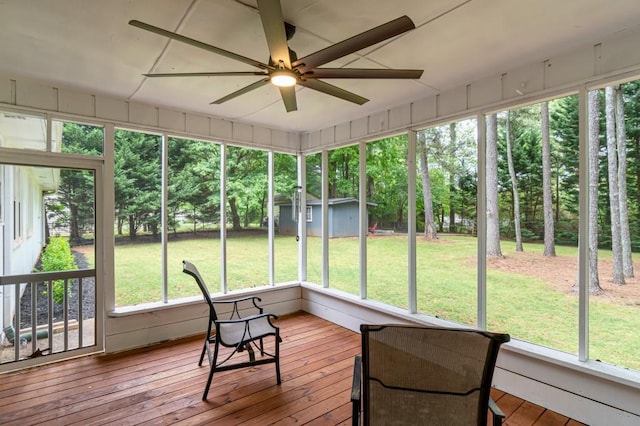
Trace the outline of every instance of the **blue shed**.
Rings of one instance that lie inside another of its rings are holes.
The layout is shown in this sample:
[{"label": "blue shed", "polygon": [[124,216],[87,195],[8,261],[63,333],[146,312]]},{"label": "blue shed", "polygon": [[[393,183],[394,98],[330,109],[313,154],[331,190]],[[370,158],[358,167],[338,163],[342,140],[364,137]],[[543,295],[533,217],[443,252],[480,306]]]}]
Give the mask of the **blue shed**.
[{"label": "blue shed", "polygon": [[[328,200],[328,228],[329,238],[344,237],[357,237],[359,234],[359,204],[358,199],[351,197],[346,198],[337,198]],[[307,220],[307,235],[314,236],[321,236],[321,213],[322,201],[318,199],[307,200],[306,206],[306,210],[301,216]],[[285,234],[295,235],[297,231],[297,226],[292,217],[292,205],[290,201],[279,205],[279,232]],[[367,206],[375,206],[375,203],[367,202]]]}]

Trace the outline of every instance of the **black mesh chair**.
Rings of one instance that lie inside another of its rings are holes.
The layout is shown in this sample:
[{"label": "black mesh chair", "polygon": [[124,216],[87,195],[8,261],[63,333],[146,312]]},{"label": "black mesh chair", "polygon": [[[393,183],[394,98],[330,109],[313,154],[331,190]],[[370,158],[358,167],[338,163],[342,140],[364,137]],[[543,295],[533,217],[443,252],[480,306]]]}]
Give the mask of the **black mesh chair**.
[{"label": "black mesh chair", "polygon": [[[202,399],[206,400],[211,383],[215,372],[223,371],[271,363],[275,363],[277,383],[281,384],[279,357],[279,345],[281,341],[279,334],[279,328],[272,324],[271,319],[278,319],[275,314],[264,313],[262,308],[257,304],[262,300],[254,296],[231,300],[213,301],[205,283],[195,266],[187,261],[183,261],[183,272],[193,277],[197,283],[209,308],[210,312],[205,340],[198,365],[201,366],[206,352],[209,360],[210,371]],[[269,353],[264,350],[264,344],[263,339],[273,335],[275,342],[274,353]],[[249,360],[243,362],[231,361],[232,356],[244,351],[248,352]],[[233,349],[222,360],[218,360],[221,346]],[[225,312],[224,319],[220,318],[215,306],[227,308],[220,312]],[[256,359],[255,348],[260,352],[261,357]]]},{"label": "black mesh chair", "polygon": [[452,329],[402,325],[361,325],[362,341],[362,354],[356,357],[352,392],[353,414],[353,424],[374,425],[487,425],[490,409],[493,414],[493,425],[502,424],[504,415],[490,398],[491,382],[500,345],[510,340],[509,335],[466,329]]}]

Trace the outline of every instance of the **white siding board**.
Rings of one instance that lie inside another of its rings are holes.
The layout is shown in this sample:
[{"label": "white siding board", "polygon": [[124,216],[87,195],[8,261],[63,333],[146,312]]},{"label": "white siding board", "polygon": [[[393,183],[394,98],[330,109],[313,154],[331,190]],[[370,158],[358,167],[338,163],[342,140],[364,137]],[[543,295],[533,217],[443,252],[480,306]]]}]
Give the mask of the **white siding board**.
[{"label": "white siding board", "polygon": [[320,131],[320,141],[322,145],[329,145],[334,143],[335,141],[335,127],[329,127],[331,128],[324,129]]},{"label": "white siding board", "polygon": [[190,134],[205,136],[209,136],[210,124],[210,119],[204,116],[193,114],[186,114],[186,132]]},{"label": "white siding board", "polygon": [[16,81],[4,76],[0,76],[0,103],[11,104],[15,104],[16,100],[15,99],[15,82]]},{"label": "white siding board", "polygon": [[386,132],[389,128],[389,115],[388,111],[382,111],[382,112],[369,116],[368,125],[368,134],[376,134]]},{"label": "white siding board", "polygon": [[[546,65],[544,61],[539,63],[520,68],[510,71],[503,76],[502,83],[502,97],[506,100],[544,90],[544,73]],[[517,91],[521,91],[524,95],[519,94]]]},{"label": "white siding board", "polygon": [[159,109],[156,107],[144,104],[134,102],[130,102],[129,107],[129,120],[131,123],[155,127],[159,127]]},{"label": "white siding board", "polygon": [[233,123],[232,130],[232,139],[236,141],[252,141],[254,135],[253,130],[253,126],[248,124],[242,123]]},{"label": "white siding board", "polygon": [[545,89],[555,88],[572,84],[578,81],[587,79],[595,75],[594,66],[594,61],[593,46],[589,46],[572,52],[568,54],[553,58],[546,62],[544,82],[545,82]]},{"label": "white siding board", "polygon": [[41,110],[75,115],[78,122],[89,117],[93,123],[96,119],[114,123],[119,127],[125,127],[130,124],[135,128],[144,128],[151,132],[174,131],[186,137],[190,135],[239,142],[250,146],[271,147],[296,152],[300,151],[301,137],[299,132],[278,131],[265,127],[255,127],[247,123],[237,123],[232,121],[165,108],[160,108],[147,104],[109,97],[71,88],[57,88],[50,84],[37,82],[26,79],[15,79],[2,75],[0,79],[0,103]]},{"label": "white siding board", "polygon": [[224,139],[232,139],[234,131],[233,127],[233,122],[214,118],[210,119],[210,126],[209,134],[214,137]]},{"label": "white siding board", "polygon": [[501,78],[495,76],[475,82],[467,87],[467,108],[476,108],[480,106],[497,102],[501,100],[501,86],[503,83]]},{"label": "white siding board", "polygon": [[434,96],[427,98],[415,101],[412,105],[412,113],[411,117],[412,123],[421,123],[437,117],[437,95]]},{"label": "white siding board", "polygon": [[[186,304],[162,307],[157,309],[108,318],[106,324],[105,347],[109,353],[146,346],[168,340],[176,339],[203,333],[206,329],[209,311],[204,301],[194,301]],[[296,285],[290,286],[261,288],[254,291],[239,292],[238,294],[225,296],[224,299],[254,295],[259,296],[262,300],[260,304],[266,312],[278,315],[292,314],[302,309],[300,287]]]},{"label": "white siding board", "polygon": [[[494,386],[508,393],[566,416],[586,424],[631,426],[640,424],[640,417],[608,405],[586,398],[564,389],[542,383],[509,371],[504,370],[497,366],[494,375]],[[502,356],[498,358],[499,363]]]},{"label": "white siding board", "polygon": [[356,139],[361,138],[367,135],[368,123],[368,117],[364,117],[351,121],[351,139]]},{"label": "white siding board", "polygon": [[306,141],[305,146],[306,150],[313,150],[321,145],[320,142],[320,132],[318,131],[313,131],[315,132],[310,132],[305,134],[305,138],[302,139]]},{"label": "white siding board", "polygon": [[300,149],[300,138],[298,133],[282,131],[283,130],[271,129],[272,145],[274,149],[278,148],[287,152],[292,153],[297,153]]},{"label": "white siding board", "polygon": [[129,115],[129,104],[128,102],[98,95],[95,100],[96,108],[95,106],[96,113],[96,117],[123,123],[128,121]]},{"label": "white siding board", "polygon": [[286,138],[288,143],[287,146],[292,150],[297,153],[301,150],[302,140],[302,136],[303,134],[299,132],[282,132],[286,134]]},{"label": "white siding board", "polygon": [[457,113],[463,112],[467,110],[467,86],[463,86],[452,90],[444,92],[439,96],[438,105],[438,117],[445,117]]},{"label": "white siding board", "polygon": [[335,138],[337,142],[342,141],[346,141],[350,139],[350,128],[351,130],[350,122],[345,122],[335,126]]},{"label": "white siding board", "polygon": [[53,111],[57,111],[57,89],[40,83],[31,82],[24,80],[26,81],[18,81],[16,87],[16,101],[17,105],[24,106]]},{"label": "white siding board", "polygon": [[411,104],[406,104],[394,108],[389,111],[389,129],[398,129],[408,127],[411,123]]},{"label": "white siding board", "polygon": [[186,126],[185,113],[173,110],[168,109],[160,108],[158,112],[158,119],[160,128],[168,130],[172,130],[180,132],[184,132],[186,130]]},{"label": "white siding board", "polygon": [[265,146],[273,146],[272,130],[259,126],[253,126],[253,139],[255,143]]},{"label": "white siding board", "polygon": [[628,30],[621,32],[614,38],[603,42],[601,50],[602,73],[608,73],[629,67],[640,65],[640,50],[638,47],[638,39],[640,36],[640,28],[633,30]]},{"label": "white siding board", "polygon": [[95,116],[95,97],[89,94],[72,91],[64,89],[59,89],[58,94],[58,108],[60,112],[82,115],[86,115]]}]

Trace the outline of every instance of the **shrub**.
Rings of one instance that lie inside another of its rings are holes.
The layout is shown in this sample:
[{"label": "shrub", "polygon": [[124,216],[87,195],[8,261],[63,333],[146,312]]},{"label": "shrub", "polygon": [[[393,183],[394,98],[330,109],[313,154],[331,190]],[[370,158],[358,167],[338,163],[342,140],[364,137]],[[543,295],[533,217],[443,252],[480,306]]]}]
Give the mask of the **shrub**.
[{"label": "shrub", "polygon": [[[77,269],[74,258],[68,240],[61,237],[52,237],[42,253],[41,260],[41,265],[40,272],[46,272],[72,270]],[[64,285],[62,280],[58,280],[53,283],[53,299],[58,303],[62,303],[64,296]]]}]

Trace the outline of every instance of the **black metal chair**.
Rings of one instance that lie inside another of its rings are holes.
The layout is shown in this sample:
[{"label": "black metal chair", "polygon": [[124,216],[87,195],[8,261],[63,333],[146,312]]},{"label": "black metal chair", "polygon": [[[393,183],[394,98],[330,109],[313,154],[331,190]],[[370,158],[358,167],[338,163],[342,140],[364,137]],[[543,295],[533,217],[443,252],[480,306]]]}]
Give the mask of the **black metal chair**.
[{"label": "black metal chair", "polygon": [[[210,371],[202,399],[206,400],[211,383],[215,372],[223,371],[265,364],[275,363],[277,383],[281,384],[279,357],[279,345],[281,341],[278,328],[270,321],[277,318],[275,314],[264,313],[262,308],[257,304],[262,300],[258,297],[251,296],[238,299],[213,301],[206,285],[196,267],[188,261],[183,261],[183,272],[193,277],[197,283],[209,308],[209,320],[204,344],[198,365],[201,366],[206,352],[210,363]],[[236,353],[248,351],[250,361],[227,363]],[[275,346],[274,353],[265,352],[263,339],[272,335],[275,340]],[[218,361],[221,346],[234,349],[222,361]],[[225,311],[225,319],[221,319],[216,311],[216,305],[227,307],[230,312]],[[256,359],[254,347],[259,351],[261,358]],[[247,312],[252,314],[243,317]],[[210,348],[213,344],[213,354]]]},{"label": "black metal chair", "polygon": [[510,340],[509,335],[469,329],[455,329],[402,325],[361,325],[362,341],[362,355],[357,356],[355,362],[352,394],[353,412],[353,425],[359,425],[361,420],[363,425],[486,425],[491,409],[495,426],[501,424],[505,415],[490,398],[491,382],[500,345]]}]

